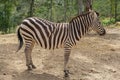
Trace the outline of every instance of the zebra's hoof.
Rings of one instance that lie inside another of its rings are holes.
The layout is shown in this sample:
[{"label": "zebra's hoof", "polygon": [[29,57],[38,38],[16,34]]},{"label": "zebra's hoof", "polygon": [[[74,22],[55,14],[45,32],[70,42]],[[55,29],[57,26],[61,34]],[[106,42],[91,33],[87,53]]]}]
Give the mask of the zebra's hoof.
[{"label": "zebra's hoof", "polygon": [[32,65],[27,66],[29,71],[33,69],[36,69],[35,65],[32,64]]},{"label": "zebra's hoof", "polygon": [[34,65],[32,65],[32,69],[36,69],[36,66]]},{"label": "zebra's hoof", "polygon": [[69,77],[69,70],[64,70],[64,77]]},{"label": "zebra's hoof", "polygon": [[29,71],[33,69],[31,65],[30,65],[26,67],[28,67],[27,71],[28,70]]}]

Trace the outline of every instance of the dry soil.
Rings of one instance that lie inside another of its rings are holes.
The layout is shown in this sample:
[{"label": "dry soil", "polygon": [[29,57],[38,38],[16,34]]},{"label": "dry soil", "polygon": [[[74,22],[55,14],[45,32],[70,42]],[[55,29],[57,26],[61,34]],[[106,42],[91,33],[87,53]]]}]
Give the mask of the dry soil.
[{"label": "dry soil", "polygon": [[[93,32],[90,33],[79,41],[77,44],[77,46],[73,47],[69,62],[70,78],[70,80],[120,80],[120,28],[114,28],[106,28],[107,33],[104,37],[103,35],[102,37]],[[32,55],[34,63],[37,67],[38,68],[32,71],[28,71],[26,70],[27,68],[25,63],[24,48],[24,47],[17,53],[15,52],[17,48],[18,44],[18,40],[17,39],[16,34],[8,34],[6,35],[0,35],[0,80],[64,80],[63,77],[63,57],[64,53],[63,48],[57,49],[53,51],[54,50],[46,50],[36,45],[33,50]]]}]

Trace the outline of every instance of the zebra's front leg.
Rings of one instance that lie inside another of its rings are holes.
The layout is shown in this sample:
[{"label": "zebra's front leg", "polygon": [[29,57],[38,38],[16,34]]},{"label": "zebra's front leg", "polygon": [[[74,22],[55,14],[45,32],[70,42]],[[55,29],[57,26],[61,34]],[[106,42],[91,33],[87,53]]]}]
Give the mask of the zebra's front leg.
[{"label": "zebra's front leg", "polygon": [[66,49],[65,47],[64,59],[64,77],[69,77],[69,76],[68,63],[71,50],[72,49]]},{"label": "zebra's front leg", "polygon": [[34,64],[33,63],[31,55],[32,50],[34,46],[34,44],[28,44],[30,45],[26,45],[25,50],[26,63],[26,65],[28,68],[28,70],[31,70],[36,68]]}]

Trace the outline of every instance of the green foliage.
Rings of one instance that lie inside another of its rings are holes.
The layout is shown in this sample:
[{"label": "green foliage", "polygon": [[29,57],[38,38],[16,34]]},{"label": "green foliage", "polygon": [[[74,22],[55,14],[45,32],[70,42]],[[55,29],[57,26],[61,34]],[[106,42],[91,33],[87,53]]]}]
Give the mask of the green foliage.
[{"label": "green foliage", "polygon": [[110,15],[110,0],[94,0],[93,7],[93,9],[100,13],[100,16],[105,17],[109,17]]},{"label": "green foliage", "polygon": [[[12,29],[12,32],[14,28],[15,30],[15,28],[18,24],[19,22],[20,24],[21,20],[27,16],[27,8],[23,5],[29,6],[27,5],[28,3],[27,2],[25,3],[24,4],[22,0],[18,1],[14,0],[1,0],[0,3],[0,30],[2,33],[2,34],[6,33],[10,33]],[[23,4],[20,4],[21,3]]]},{"label": "green foliage", "polygon": [[[78,4],[78,0],[38,0],[34,0],[34,5],[32,9],[33,10],[32,12],[30,7],[31,5],[31,0],[0,0],[0,32],[5,33],[15,32],[16,31],[15,28],[20,24],[22,20],[28,17],[32,13],[33,16],[42,18],[53,21],[54,22],[69,22],[74,16],[78,15],[79,8]],[[119,22],[120,20],[120,0],[94,0],[93,3],[93,9],[100,13],[100,17],[101,19],[103,24],[106,25],[113,24],[115,21],[115,4],[117,4],[117,15],[116,17]],[[50,2],[52,1],[52,3]]]},{"label": "green foliage", "polygon": [[[2,33],[7,33],[8,32],[8,28],[10,28],[10,21],[9,23],[10,19],[12,8],[13,7],[11,1],[2,1],[1,7],[3,8],[0,8],[0,15],[1,13],[0,18],[0,31],[4,32]],[[3,5],[3,3],[4,3],[4,4]]]},{"label": "green foliage", "polygon": [[[65,22],[64,18],[65,16],[65,5],[64,7],[65,3],[64,5],[65,1],[67,3],[66,10],[67,10],[66,15],[66,19],[67,17],[66,21],[69,21],[71,17],[75,16],[76,14],[77,16],[77,5],[76,7],[77,3],[78,2],[71,0],[53,0],[53,4],[52,4],[51,3],[51,0],[46,0],[48,1],[42,1],[44,2],[40,1],[41,2],[38,1],[35,5],[35,12],[34,16],[35,16],[46,19],[51,20],[50,17],[51,19],[51,11],[52,10],[52,17],[52,21],[57,22]],[[53,6],[52,7],[53,8],[51,10],[51,5]]]},{"label": "green foliage", "polygon": [[[93,7],[93,9],[100,13],[100,16],[104,25],[114,24],[116,20],[115,21],[115,17],[119,22],[120,18],[120,14],[119,16],[120,12],[120,0],[94,0]],[[115,6],[117,2],[117,11],[116,9],[117,13],[115,13],[115,9],[116,7]],[[115,16],[116,14],[116,18]]]},{"label": "green foliage", "polygon": [[111,18],[106,18],[102,19],[102,22],[104,26],[110,25],[115,23],[115,19],[113,18],[109,19]]}]

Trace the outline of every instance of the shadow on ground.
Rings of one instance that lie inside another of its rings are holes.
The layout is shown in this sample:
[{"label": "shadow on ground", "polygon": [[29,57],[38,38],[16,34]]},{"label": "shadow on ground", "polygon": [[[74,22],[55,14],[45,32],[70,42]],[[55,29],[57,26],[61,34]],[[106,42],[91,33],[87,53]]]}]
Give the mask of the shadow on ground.
[{"label": "shadow on ground", "polygon": [[27,71],[23,71],[25,72],[22,72],[14,77],[13,80],[64,80],[62,79],[61,79],[51,74],[45,73],[40,74],[34,73]]}]

